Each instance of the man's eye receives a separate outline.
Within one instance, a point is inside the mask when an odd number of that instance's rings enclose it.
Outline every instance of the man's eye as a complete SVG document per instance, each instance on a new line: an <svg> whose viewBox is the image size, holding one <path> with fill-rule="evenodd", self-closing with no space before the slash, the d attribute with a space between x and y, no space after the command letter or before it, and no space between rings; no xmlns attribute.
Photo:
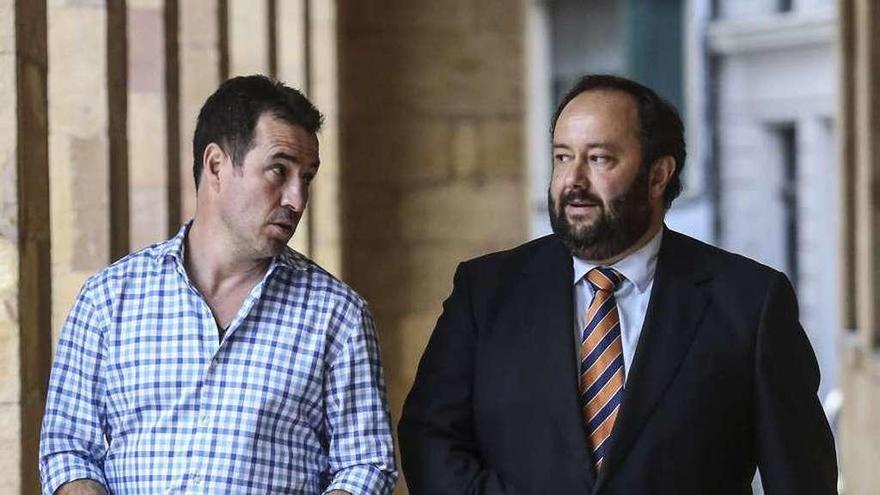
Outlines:
<svg viewBox="0 0 880 495"><path fill-rule="evenodd" d="M565 154L555 154L554 157L554 162L561 163L565 163L571 160L571 155Z"/></svg>
<svg viewBox="0 0 880 495"><path fill-rule="evenodd" d="M591 162L599 165L603 165L611 163L612 159L609 155L591 155L590 160Z"/></svg>
<svg viewBox="0 0 880 495"><path fill-rule="evenodd" d="M285 167L281 165L276 165L271 168L272 173L277 176L280 177L285 177L287 172Z"/></svg>

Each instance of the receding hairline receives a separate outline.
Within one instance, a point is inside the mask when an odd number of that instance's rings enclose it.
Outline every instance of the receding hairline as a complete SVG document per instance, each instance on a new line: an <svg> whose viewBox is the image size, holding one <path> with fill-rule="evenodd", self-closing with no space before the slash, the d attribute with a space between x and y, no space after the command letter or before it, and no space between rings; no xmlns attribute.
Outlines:
<svg viewBox="0 0 880 495"><path fill-rule="evenodd" d="M557 147L556 140L556 134L559 122L561 121L573 103L580 98L589 94L604 93L611 95L622 94L627 96L630 103L629 110L631 113L633 120L631 127L635 137L641 141L642 128L641 113L637 97L628 91L616 88L598 87L600 88L592 88L585 90L573 97L561 108L557 117L553 124L553 131L551 135L551 143L553 147ZM601 146L601 143L591 144L591 147Z"/></svg>

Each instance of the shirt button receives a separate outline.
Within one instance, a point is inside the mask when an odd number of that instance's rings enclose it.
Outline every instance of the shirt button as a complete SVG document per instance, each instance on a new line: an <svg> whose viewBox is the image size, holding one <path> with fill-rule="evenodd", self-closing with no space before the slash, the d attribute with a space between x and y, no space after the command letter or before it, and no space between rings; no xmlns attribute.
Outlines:
<svg viewBox="0 0 880 495"><path fill-rule="evenodd" d="M203 426L207 426L209 422L209 416L206 414L201 417L201 425Z"/></svg>
<svg viewBox="0 0 880 495"><path fill-rule="evenodd" d="M192 479L195 484L200 485L202 484L202 477L199 475L197 474L193 476Z"/></svg>

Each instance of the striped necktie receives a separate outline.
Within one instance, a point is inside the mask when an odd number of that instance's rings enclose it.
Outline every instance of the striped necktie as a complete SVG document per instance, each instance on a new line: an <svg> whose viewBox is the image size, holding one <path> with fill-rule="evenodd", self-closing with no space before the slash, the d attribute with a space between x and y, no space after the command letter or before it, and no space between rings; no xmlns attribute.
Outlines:
<svg viewBox="0 0 880 495"><path fill-rule="evenodd" d="M614 269L598 267L589 271L585 277L594 289L594 296L586 312L580 350L580 371L579 383L583 407L582 412L586 423L595 466L597 471L601 466L607 447L608 442L622 399L624 380L624 370L619 316L614 291L623 279Z"/></svg>

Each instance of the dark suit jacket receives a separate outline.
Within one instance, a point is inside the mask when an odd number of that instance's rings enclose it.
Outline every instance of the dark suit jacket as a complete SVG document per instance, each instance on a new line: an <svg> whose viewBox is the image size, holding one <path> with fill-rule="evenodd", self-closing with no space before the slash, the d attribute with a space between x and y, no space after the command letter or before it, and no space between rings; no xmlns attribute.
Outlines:
<svg viewBox="0 0 880 495"><path fill-rule="evenodd" d="M835 494L837 471L833 439L816 395L819 377L815 355L799 323L795 293L784 274L666 229L662 242L649 306L604 464L598 475L593 470L578 396L573 330L572 257L555 236L545 237L508 251L491 254L459 265L454 281L454 287L423 356L398 428L404 471L411 494L751 494L750 483L758 465L767 494Z"/></svg>

